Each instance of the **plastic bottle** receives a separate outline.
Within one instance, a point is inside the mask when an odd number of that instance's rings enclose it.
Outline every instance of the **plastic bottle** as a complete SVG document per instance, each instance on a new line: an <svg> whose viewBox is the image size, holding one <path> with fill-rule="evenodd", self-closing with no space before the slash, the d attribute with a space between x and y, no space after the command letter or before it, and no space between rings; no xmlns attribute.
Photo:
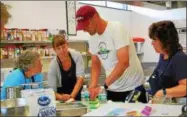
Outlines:
<svg viewBox="0 0 187 117"><path fill-rule="evenodd" d="M89 103L89 93L86 85L84 85L82 90L81 93L81 100L82 104L87 105L88 107Z"/></svg>
<svg viewBox="0 0 187 117"><path fill-rule="evenodd" d="M98 97L100 104L103 104L107 102L107 96L104 86L101 86L101 89L99 93Z"/></svg>

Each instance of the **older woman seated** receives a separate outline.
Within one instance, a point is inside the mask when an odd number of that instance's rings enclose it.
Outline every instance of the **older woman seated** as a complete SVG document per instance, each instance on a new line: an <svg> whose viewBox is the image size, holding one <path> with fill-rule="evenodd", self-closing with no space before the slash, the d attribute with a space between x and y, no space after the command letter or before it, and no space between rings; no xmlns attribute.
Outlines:
<svg viewBox="0 0 187 117"><path fill-rule="evenodd" d="M6 99L6 88L8 87L17 86L21 86L21 84L25 84L35 82L42 82L43 80L43 75L41 74L42 66L40 58L40 56L37 52L29 50L27 50L24 52L18 57L16 69L11 72L5 79L3 86L1 90L1 99ZM25 89L31 88L30 86L26 86L22 88Z"/></svg>

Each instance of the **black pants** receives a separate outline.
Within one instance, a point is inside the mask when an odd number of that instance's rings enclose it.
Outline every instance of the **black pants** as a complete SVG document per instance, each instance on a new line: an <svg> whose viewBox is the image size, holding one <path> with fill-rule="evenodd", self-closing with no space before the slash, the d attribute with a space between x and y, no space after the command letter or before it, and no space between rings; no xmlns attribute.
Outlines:
<svg viewBox="0 0 187 117"><path fill-rule="evenodd" d="M115 102L115 101L118 102L125 102L126 97L133 91L119 92L115 92L107 90L107 100L111 100ZM141 91L140 98L139 96L138 101L143 103L147 103L146 94L146 92L144 88L142 88Z"/></svg>

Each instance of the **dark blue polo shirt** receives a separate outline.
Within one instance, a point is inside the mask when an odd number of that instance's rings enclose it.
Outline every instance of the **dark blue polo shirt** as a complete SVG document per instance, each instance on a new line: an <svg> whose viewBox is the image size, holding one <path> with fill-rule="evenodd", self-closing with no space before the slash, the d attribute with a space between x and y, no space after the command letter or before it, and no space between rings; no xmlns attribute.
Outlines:
<svg viewBox="0 0 187 117"><path fill-rule="evenodd" d="M160 55L160 59L157 67L155 70L160 74L163 74L162 81L162 85L166 88L170 88L178 85L178 81L183 80L181 79L186 79L187 77L187 56L184 52L180 51L178 52L169 60L170 59L164 60L163 55Z"/></svg>

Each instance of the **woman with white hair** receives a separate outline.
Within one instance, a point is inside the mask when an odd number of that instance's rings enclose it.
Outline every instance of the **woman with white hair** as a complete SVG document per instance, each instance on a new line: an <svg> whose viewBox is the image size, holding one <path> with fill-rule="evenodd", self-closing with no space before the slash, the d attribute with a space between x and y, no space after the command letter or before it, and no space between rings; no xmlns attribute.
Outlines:
<svg viewBox="0 0 187 117"><path fill-rule="evenodd" d="M21 54L18 58L16 66L16 69L9 74L8 75L5 79L3 85L2 89L1 90L1 100L4 99L6 99L6 88L9 87L17 86L21 86L21 84L26 84L34 82L42 82L43 80L43 75L41 74L42 68L42 66L39 53L38 53L35 51L27 50ZM28 89L32 87L29 86L26 86L22 88L24 89Z"/></svg>

